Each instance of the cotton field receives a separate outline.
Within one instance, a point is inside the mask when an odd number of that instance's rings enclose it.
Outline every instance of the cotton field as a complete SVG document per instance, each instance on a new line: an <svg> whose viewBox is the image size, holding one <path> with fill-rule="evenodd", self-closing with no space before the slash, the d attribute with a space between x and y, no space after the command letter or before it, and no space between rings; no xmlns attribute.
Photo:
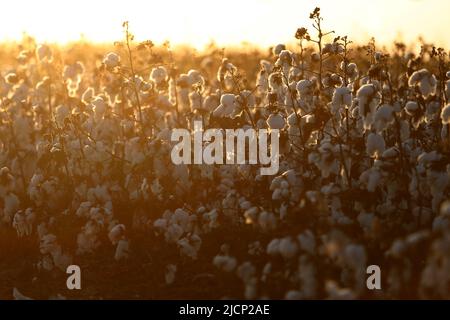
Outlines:
<svg viewBox="0 0 450 320"><path fill-rule="evenodd" d="M108 47L78 42L62 48L26 38L22 43L1 47L0 58L0 299L218 299L225 298L248 299L450 299L450 68L448 51L423 42L417 53L401 42L385 49L373 39L367 44L352 43L351 37L335 34L317 7L310 15L310 24L291 31L294 45L276 44L269 50L208 48L203 52L186 49L173 49L169 43L136 42L132 34L132 24L124 23L124 39ZM171 130L183 127L194 134L193 122L200 121L204 128L232 129L279 130L279 169L275 175L261 175L259 164L173 164ZM66 268L75 265L81 269L81 290L68 290ZM367 267L374 265L381 271L381 288L369 291Z"/></svg>

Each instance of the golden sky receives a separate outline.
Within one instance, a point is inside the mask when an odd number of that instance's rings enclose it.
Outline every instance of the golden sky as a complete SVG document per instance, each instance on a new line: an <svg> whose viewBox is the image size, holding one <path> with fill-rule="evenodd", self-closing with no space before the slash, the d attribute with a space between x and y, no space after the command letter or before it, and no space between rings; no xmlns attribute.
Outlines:
<svg viewBox="0 0 450 320"><path fill-rule="evenodd" d="M450 0L262 0L158 0L58 0L23 0L1 2L0 31L0 40L11 40L20 39L24 31L36 37L39 42L65 42L79 39L81 34L89 40L104 42L116 41L122 37L121 23L128 19L131 28L139 41L149 39L159 43L167 39L176 44L186 43L200 48L212 39L221 45L238 44L244 40L265 46L291 41L298 26L310 27L309 13L316 6L321 6L326 25L341 35L348 35L356 41L366 41L369 36L375 36L379 42L388 42L399 36L405 41L412 42L420 35L439 45L450 47L449 26Z"/></svg>

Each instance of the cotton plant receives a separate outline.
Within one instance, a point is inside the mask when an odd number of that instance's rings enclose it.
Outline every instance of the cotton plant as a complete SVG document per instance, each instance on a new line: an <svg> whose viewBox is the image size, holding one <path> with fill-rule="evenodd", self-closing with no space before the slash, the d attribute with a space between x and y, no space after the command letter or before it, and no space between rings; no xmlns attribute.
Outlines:
<svg viewBox="0 0 450 320"><path fill-rule="evenodd" d="M426 69L422 69L413 73L410 77L408 81L409 87L413 87L417 86L421 94L425 98L436 93L437 81L435 76Z"/></svg>
<svg viewBox="0 0 450 320"><path fill-rule="evenodd" d="M0 186L0 228L6 228L15 247L35 249L36 279L43 273L61 273L69 263L81 259L92 267L104 248L111 248L103 258L115 268L130 267L140 258L146 270L157 273L160 288L181 284L185 274L192 276L193 282L208 278L230 287L226 297L305 299L325 298L342 299L376 297L365 291L366 265L377 258L386 277L380 297L402 297L416 278L417 286L413 296L448 298L448 256L450 168L448 158L450 77L446 57L441 55L424 58L427 48L417 57L406 51L383 52L372 40L367 46L357 47L346 37L329 38L318 7L309 15L318 36L304 27L296 31L296 46L277 44L267 53L200 52L192 59L184 60L170 50L155 55L147 41L135 47L127 31L126 43L92 61L81 55L59 63L60 49L44 44L17 52L17 60L1 70L0 85ZM202 120L205 128L280 130L280 170L275 176L261 176L253 165L174 165L170 158L172 129L184 128L192 132L194 120ZM216 291L217 298L226 294Z"/></svg>

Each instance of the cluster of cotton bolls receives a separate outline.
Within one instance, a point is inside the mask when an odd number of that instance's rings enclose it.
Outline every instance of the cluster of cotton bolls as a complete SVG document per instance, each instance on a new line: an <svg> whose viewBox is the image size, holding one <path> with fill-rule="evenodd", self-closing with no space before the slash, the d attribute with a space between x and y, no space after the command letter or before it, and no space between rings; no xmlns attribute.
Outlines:
<svg viewBox="0 0 450 320"><path fill-rule="evenodd" d="M166 242L176 244L179 249L180 255L188 257L192 259L196 259L202 243L201 237L200 239L197 221L198 217L196 214L190 214L185 210L178 208L173 212L169 211L165 211L162 217L154 221L153 226L156 233L163 233Z"/></svg>
<svg viewBox="0 0 450 320"><path fill-rule="evenodd" d="M265 53L222 54L217 50L196 55L184 60L171 51L160 55L148 50L112 51L94 61L78 55L65 60L49 44L20 49L16 65L0 66L0 247L5 233L11 236L16 247L35 251L25 263L36 268L30 280L52 273L60 277L69 264L81 261L100 274L99 262L110 264L112 270L129 270L141 277L139 285L152 277L151 287L163 292L166 287L203 283L218 298L283 298L287 299L401 297L426 297L449 298L450 176L450 77L448 58L395 52L390 55L375 51L374 44L349 51L347 40L337 37L332 43L300 49L279 44ZM223 164L174 164L171 160L171 129L182 128L194 134L194 121L201 121L204 129L217 128L223 133L234 129L279 130L279 171L273 176L260 175L260 164L228 164L237 150L224 152ZM371 264L380 265L383 276L382 289L375 293L365 289L366 267Z"/></svg>
<svg viewBox="0 0 450 320"><path fill-rule="evenodd" d="M37 229L37 231L40 241L40 252L43 256L41 261L38 262L38 267L46 270L51 271L55 267L65 272L67 267L72 264L72 256L68 253L64 253L61 244L58 243L57 237L53 234L48 232L47 228L45 224L40 224Z"/></svg>

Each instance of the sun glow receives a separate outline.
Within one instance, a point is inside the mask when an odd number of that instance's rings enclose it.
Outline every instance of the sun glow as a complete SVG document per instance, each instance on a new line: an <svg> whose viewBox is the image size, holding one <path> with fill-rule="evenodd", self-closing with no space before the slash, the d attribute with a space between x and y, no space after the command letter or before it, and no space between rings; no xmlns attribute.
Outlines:
<svg viewBox="0 0 450 320"><path fill-rule="evenodd" d="M197 0L187 1L179 0L153 1L131 0L124 1L114 0L81 0L75 1L26 0L18 2L9 1L2 4L3 17L0 21L0 40L16 40L21 38L24 32L35 37L41 42L65 42L77 40L81 37L97 42L110 42L122 38L121 22L128 20L137 39L142 40L150 39L156 42L170 41L177 44L188 44L199 48L213 40L221 45L238 44L244 41L265 46L293 40L293 35L297 27L304 26L309 27L308 14L315 6L321 6L326 26L334 27L337 34L346 35L357 41L367 41L368 37L375 36L381 43L387 43L398 37L406 42L413 42L418 35L422 35L428 40L440 45L448 46L450 41L445 32L450 24L445 16L450 10L450 2L446 0L383 0L370 2L355 0L340 1L324 0L315 1L305 0L233 0L223 1Z"/></svg>

